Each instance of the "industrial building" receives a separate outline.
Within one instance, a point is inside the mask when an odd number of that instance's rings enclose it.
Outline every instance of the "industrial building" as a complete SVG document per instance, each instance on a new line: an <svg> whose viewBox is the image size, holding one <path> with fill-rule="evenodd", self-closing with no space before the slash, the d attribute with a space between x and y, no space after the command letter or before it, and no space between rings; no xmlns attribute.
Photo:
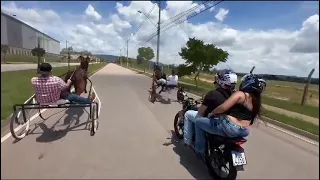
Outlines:
<svg viewBox="0 0 320 180"><path fill-rule="evenodd" d="M9 52L7 52L11 54L26 55L31 55L31 50L38 46L38 36L40 41L40 47L46 50L46 56L57 56L60 52L60 43L59 41L32 27L17 19L10 15L1 12L1 45L9 45Z"/></svg>

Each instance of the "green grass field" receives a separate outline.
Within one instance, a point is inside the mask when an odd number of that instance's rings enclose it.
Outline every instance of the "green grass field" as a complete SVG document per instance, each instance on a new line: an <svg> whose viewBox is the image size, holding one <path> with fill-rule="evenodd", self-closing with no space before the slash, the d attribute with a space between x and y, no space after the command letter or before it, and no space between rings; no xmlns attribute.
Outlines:
<svg viewBox="0 0 320 180"><path fill-rule="evenodd" d="M12 112L12 108L14 104L21 104L25 102L32 94L34 94L33 90L31 86L31 78L37 76L36 70L25 70L23 71L17 71L1 72L1 120L5 120ZM104 62L100 64L91 64L88 69L89 73L95 72L100 69L106 65ZM57 67L53 69L53 74L59 76L67 72L69 67ZM71 66L72 70L75 66Z"/></svg>

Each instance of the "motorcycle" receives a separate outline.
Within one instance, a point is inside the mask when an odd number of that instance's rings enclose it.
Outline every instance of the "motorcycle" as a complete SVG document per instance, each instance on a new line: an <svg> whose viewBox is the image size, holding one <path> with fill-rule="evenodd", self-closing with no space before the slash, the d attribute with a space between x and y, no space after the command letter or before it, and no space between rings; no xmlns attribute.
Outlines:
<svg viewBox="0 0 320 180"><path fill-rule="evenodd" d="M243 166L247 164L244 149L240 146L245 143L247 140L242 137L237 137L233 138L227 137L206 133L206 140L205 163L208 169L209 173L213 179L230 180L235 180L237 176L237 172L244 170ZM184 125L184 114L189 110L198 110L197 106L200 102L195 100L187 95L182 89L180 93L183 95L182 106L182 110L178 112L175 116L174 121L174 130L176 135L179 139L183 139ZM224 172L222 169L228 170L228 173ZM193 143L195 137L193 134Z"/></svg>

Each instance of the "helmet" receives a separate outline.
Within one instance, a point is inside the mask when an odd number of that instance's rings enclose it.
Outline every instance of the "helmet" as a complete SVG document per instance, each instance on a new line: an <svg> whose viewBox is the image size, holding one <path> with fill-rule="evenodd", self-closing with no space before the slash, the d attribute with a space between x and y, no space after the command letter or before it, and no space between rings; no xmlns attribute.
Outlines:
<svg viewBox="0 0 320 180"><path fill-rule="evenodd" d="M228 70L226 69L218 72L215 76L215 83L219 85L223 88L232 90L233 91L237 82L237 77L236 72L235 74L232 70Z"/></svg>
<svg viewBox="0 0 320 180"><path fill-rule="evenodd" d="M162 70L159 64L154 64L154 71L161 71Z"/></svg>
<svg viewBox="0 0 320 180"><path fill-rule="evenodd" d="M255 75L251 74L246 74L248 75L243 76L241 80L241 83L239 89L243 91L250 92L254 92L261 93L265 90L266 86L266 81L264 79L260 78Z"/></svg>

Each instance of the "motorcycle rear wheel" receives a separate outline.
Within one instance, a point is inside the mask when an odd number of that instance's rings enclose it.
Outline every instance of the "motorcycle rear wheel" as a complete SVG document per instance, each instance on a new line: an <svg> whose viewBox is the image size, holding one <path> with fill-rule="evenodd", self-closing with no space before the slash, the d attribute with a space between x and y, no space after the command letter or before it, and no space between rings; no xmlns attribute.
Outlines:
<svg viewBox="0 0 320 180"><path fill-rule="evenodd" d="M220 157L216 157L217 154L213 153L212 154L207 153L206 162L208 169L210 175L211 175L213 179L226 180L235 180L237 176L237 171L235 167L233 166L231 154L229 153L226 157L225 161L227 161L222 165L226 166L226 164L230 165L228 167L229 171L227 175L222 177L221 178L221 173L222 169L218 167L217 163L215 163L215 160L220 159L222 158ZM216 171L220 171L220 173L219 173ZM210 152L210 150L207 151Z"/></svg>
<svg viewBox="0 0 320 180"><path fill-rule="evenodd" d="M180 112L179 112L175 115L174 122L174 130L176 135L179 139L183 139L184 131L183 127L181 127L180 122L182 120L183 120L180 116Z"/></svg>

